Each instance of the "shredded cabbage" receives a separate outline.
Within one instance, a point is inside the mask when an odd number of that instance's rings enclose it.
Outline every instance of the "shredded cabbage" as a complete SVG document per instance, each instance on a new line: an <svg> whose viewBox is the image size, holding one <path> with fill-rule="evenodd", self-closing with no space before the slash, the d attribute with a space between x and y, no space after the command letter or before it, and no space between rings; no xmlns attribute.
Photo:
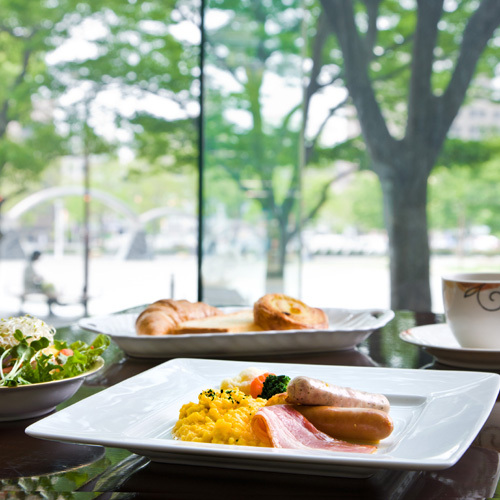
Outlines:
<svg viewBox="0 0 500 500"><path fill-rule="evenodd" d="M50 344L53 344L53 339L55 332L55 328L47 324L43 321L29 315L14 317L10 317L7 319L0 319L0 347L6 349L17 345L19 342L15 339L14 334L19 329L25 337L31 337L28 341L29 343L40 338L45 337L49 340Z"/></svg>

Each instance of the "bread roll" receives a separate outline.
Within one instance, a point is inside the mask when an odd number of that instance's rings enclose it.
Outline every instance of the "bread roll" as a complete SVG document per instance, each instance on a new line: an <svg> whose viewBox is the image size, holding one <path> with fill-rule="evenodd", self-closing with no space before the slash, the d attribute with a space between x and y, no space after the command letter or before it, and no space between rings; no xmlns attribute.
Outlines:
<svg viewBox="0 0 500 500"><path fill-rule="evenodd" d="M253 311L250 309L233 313L214 316L196 320L191 320L180 324L174 334L201 333L241 333L245 332L262 331L254 322Z"/></svg>
<svg viewBox="0 0 500 500"><path fill-rule="evenodd" d="M155 302L146 307L139 315L136 321L136 331L138 335L146 335L155 336L166 335L175 333L179 325L185 321L201 319L206 317L219 315L223 313L218 309L202 302L192 303L186 300L163 299Z"/></svg>
<svg viewBox="0 0 500 500"><path fill-rule="evenodd" d="M264 330L318 329L328 327L328 318L325 313L320 309L310 307L297 299L281 294L267 294L260 298L254 305L254 319L256 324Z"/></svg>

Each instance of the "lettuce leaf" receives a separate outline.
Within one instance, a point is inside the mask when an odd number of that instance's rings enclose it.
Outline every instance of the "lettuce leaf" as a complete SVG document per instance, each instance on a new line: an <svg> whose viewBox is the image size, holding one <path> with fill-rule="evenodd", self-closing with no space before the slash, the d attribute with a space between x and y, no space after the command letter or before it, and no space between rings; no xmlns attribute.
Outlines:
<svg viewBox="0 0 500 500"><path fill-rule="evenodd" d="M99 357L110 345L110 338L106 335L98 334L90 346L79 340L69 345L64 341L54 340L54 347L57 352L56 356L51 352L43 352L49 345L49 340L43 337L30 343L28 341L31 337L24 337L21 331L17 330L14 335L19 344L9 349L0 348L0 387L14 387L20 385L24 385L64 379L79 375L90 369ZM71 348L72 353L68 355L59 351Z"/></svg>

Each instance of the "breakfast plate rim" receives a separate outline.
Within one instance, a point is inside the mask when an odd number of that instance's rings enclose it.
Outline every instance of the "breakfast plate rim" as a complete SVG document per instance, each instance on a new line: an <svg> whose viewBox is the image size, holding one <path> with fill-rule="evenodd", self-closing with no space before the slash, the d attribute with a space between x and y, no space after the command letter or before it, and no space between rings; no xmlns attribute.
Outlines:
<svg viewBox="0 0 500 500"><path fill-rule="evenodd" d="M329 381L340 378L348 385L367 390L380 389L389 399L396 415L395 428L399 441L391 442L374 455L362 455L355 453L335 453L311 450L289 450L183 442L172 438L171 427L182 404L192 400L199 391L209 387L224 376L233 376L249 366L248 362L209 359L175 358L108 388L29 426L25 431L31 436L46 439L123 448L156 459L179 453L185 456L225 458L229 460L255 460L286 467L287 463L302 464L308 472L320 465L334 474L336 467L376 468L437 470L449 467L456 463L472 442L486 420L495 402L500 386L500 376L495 373L401 369L396 368L307 365L284 363L250 363L255 367L297 375L302 373ZM399 416L411 411L418 415L398 430ZM158 394L165 394L164 398L154 398ZM95 407L99 407L101 412L94 412ZM446 433L442 427L446 422ZM422 439L423 432L428 438Z"/></svg>

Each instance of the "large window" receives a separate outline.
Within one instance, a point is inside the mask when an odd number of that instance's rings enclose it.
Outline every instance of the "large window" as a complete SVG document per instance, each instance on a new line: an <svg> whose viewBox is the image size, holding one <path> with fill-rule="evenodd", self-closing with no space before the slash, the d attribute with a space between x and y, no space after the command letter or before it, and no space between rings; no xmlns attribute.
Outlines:
<svg viewBox="0 0 500 500"><path fill-rule="evenodd" d="M133 2L77 3L69 2L43 2L34 11L21 4L5 7L0 31L1 51L10 64L2 64L2 102L7 110L5 129L0 132L2 195L7 199L2 206L2 258L0 274L3 310L15 311L23 286L23 271L33 251L41 251L36 270L57 289L66 306L56 309L62 315L81 314L86 301L89 315L113 311L172 296L197 300L197 216L200 18L200 2ZM34 303L27 309L37 313L46 305Z"/></svg>
<svg viewBox="0 0 500 500"><path fill-rule="evenodd" d="M298 296L299 292L299 270L301 187L302 172L303 86L304 41L302 34L305 12L296 6L275 5L247 2L234 9L226 2L209 2L206 13L207 31L205 76L206 82L204 178L206 187L204 200L205 218L204 258L203 262L204 296L209 299L221 289L232 292L230 299L251 303L267 292L286 292Z"/></svg>
<svg viewBox="0 0 500 500"><path fill-rule="evenodd" d="M250 304L266 292L285 292L314 305L361 308L382 307L441 310L440 275L453 269L498 269L499 237L498 171L500 116L498 105L498 24L485 2L453 1L429 3L310 0L262 1L199 0L78 2L61 0L26 9L22 2L4 4L0 35L0 160L1 200L0 289L2 312L16 311L23 288L23 270L35 249L42 252L37 268L57 288L65 305L59 314L82 314L82 300L88 314L106 313L168 297L202 300L218 305ZM45 305L32 302L30 312L39 313Z"/></svg>

